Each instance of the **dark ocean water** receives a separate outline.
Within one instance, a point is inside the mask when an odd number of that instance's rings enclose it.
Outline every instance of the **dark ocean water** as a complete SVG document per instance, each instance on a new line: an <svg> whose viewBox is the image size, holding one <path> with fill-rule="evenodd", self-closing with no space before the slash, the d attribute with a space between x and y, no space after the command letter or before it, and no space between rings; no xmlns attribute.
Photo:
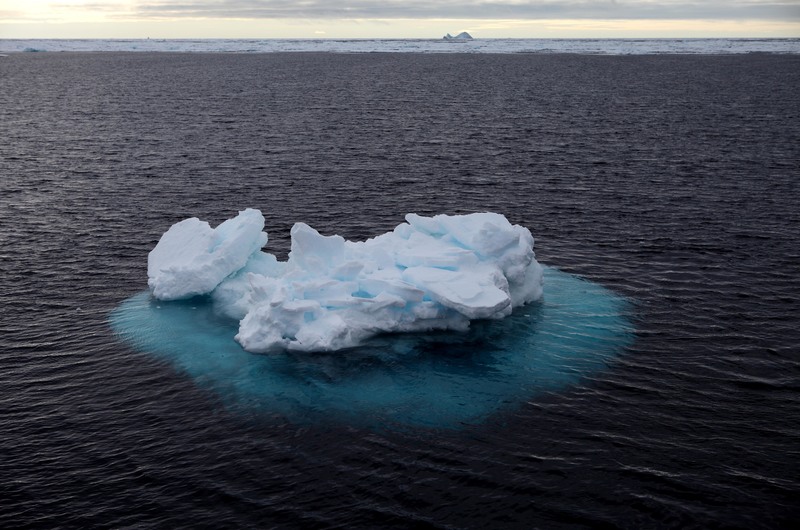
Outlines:
<svg viewBox="0 0 800 530"><path fill-rule="evenodd" d="M800 518L800 244L800 57L759 54L740 56L421 55L409 54L15 54L0 61L0 527L419 527L456 528L659 527L778 528ZM217 224L247 206L263 210L273 252L286 256L290 225L302 220L323 232L360 240L393 229L408 211L424 214L496 211L532 230L541 262L598 283L631 300L635 339L604 369L463 429L375 429L342 422L311 424L226 406L221 398L159 357L129 348L112 333L107 317L121 302L146 287L146 255L170 224L193 215Z"/></svg>

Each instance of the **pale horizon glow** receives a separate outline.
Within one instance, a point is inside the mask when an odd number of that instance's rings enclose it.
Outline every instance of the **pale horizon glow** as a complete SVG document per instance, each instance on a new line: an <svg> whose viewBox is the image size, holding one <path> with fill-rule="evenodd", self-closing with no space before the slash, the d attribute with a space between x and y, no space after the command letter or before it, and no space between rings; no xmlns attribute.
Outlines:
<svg viewBox="0 0 800 530"><path fill-rule="evenodd" d="M216 38L289 39L388 39L439 38L446 33L469 32L477 38L800 38L800 0L710 0L705 2L685 0L353 0L349 2L314 0L36 0L0 0L0 39Z"/></svg>

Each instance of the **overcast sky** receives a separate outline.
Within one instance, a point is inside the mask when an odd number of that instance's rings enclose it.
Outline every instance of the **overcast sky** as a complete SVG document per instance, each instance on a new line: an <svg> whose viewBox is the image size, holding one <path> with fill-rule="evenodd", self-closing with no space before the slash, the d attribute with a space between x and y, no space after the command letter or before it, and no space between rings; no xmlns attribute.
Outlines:
<svg viewBox="0 0 800 530"><path fill-rule="evenodd" d="M532 37L700 37L704 36L779 37L800 37L800 0L371 0L0 0L0 38L106 38L110 37L239 38L437 38L447 32L470 31L475 38Z"/></svg>

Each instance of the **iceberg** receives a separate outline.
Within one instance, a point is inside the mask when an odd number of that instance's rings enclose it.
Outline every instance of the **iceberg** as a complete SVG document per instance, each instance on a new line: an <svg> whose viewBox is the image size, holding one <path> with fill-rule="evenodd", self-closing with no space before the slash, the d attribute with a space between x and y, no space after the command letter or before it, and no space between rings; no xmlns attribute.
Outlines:
<svg viewBox="0 0 800 530"><path fill-rule="evenodd" d="M473 38L468 32L464 31L453 37L449 32L443 38L443 40L454 40L458 41L473 40Z"/></svg>
<svg viewBox="0 0 800 530"><path fill-rule="evenodd" d="M472 320L497 320L509 316L513 309L542 297L542 266L535 260L533 237L528 229L511 223L502 215L493 212L427 217L411 213L394 230L365 241L348 241L339 235L325 236L304 223L296 223L291 230L291 250L286 262L261 250L268 240L261 211L247 209L213 229L197 217L180 221L164 233L148 258L148 284L155 299L180 300L208 294L217 313L240 322L234 338L247 352L262 353L285 351L334 351L355 347L377 334L445 330L467 331Z"/></svg>

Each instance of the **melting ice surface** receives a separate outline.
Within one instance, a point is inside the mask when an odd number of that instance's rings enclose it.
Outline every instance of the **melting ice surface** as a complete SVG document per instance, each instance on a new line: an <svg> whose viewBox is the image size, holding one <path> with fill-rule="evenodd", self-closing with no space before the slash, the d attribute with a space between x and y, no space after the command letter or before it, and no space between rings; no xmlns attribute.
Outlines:
<svg viewBox="0 0 800 530"><path fill-rule="evenodd" d="M481 421L499 409L523 401L541 392L556 390L604 366L631 338L625 301L601 286L550 268L542 268L533 257L531 233L496 214L424 217L412 215L392 232L364 242L347 242L338 236L324 237L303 223L292 228L292 250L287 263L259 250L267 240L260 211L247 210L214 229L195 218L177 223L163 237L150 256L148 269L150 289L125 301L111 314L111 325L127 343L168 360L199 383L216 391L228 405L284 416L293 421L334 420L383 425L389 423L449 427ZM547 294L541 295L543 276Z"/></svg>

